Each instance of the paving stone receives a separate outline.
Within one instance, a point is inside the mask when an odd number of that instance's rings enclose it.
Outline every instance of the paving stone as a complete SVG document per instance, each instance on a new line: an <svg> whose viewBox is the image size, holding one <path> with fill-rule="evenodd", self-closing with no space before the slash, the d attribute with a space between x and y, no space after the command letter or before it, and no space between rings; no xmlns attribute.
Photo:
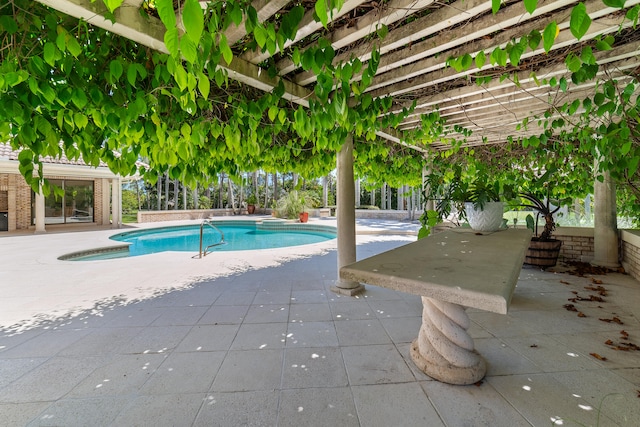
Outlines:
<svg viewBox="0 0 640 427"><path fill-rule="evenodd" d="M244 351L229 351L214 381L210 391L215 392L224 392L270 390L274 390L280 387L282 371L283 350L246 350Z"/></svg>
<svg viewBox="0 0 640 427"><path fill-rule="evenodd" d="M282 381L282 388L287 389L294 389L320 387L343 387L348 385L348 381L344 364L341 352L339 348L324 347L318 348L287 348L285 351L285 357Z"/></svg>
<svg viewBox="0 0 640 427"><path fill-rule="evenodd" d="M227 426L243 426L252 427L273 426L277 425L279 391L263 391L220 393L208 393L194 423L194 427Z"/></svg>
<svg viewBox="0 0 640 427"><path fill-rule="evenodd" d="M373 345L342 347L341 346L349 380L351 385L377 384L413 381L414 378L404 359L399 353L395 346L390 345Z"/></svg>
<svg viewBox="0 0 640 427"><path fill-rule="evenodd" d="M139 396L129 403L118 415L111 424L115 426L177 426L190 425L194 422L199 409L202 405L206 398L206 394L202 393L196 394L172 394L145 396Z"/></svg>
<svg viewBox="0 0 640 427"><path fill-rule="evenodd" d="M324 427L328 426L355 427L360 427L356 408L349 388L308 388L304 389L282 390L280 397L280 405L278 421L278 427Z"/></svg>
<svg viewBox="0 0 640 427"><path fill-rule="evenodd" d="M249 309L249 305L243 305L239 306L229 305L224 306L220 305L213 305L200 319L198 323L203 324L241 324Z"/></svg>
<svg viewBox="0 0 640 427"><path fill-rule="evenodd" d="M96 426L105 426L110 425L120 411L121 407L128 403L129 398L125 396L103 396L105 397L77 399L64 399L56 401L47 408L32 421L28 425L29 427L44 426L50 426L81 427L89 425Z"/></svg>
<svg viewBox="0 0 640 427"><path fill-rule="evenodd" d="M241 325L232 325L220 324L218 325L197 325L192 328L176 348L175 352L217 351L225 351L229 349Z"/></svg>
<svg viewBox="0 0 640 427"><path fill-rule="evenodd" d="M338 347L338 339L336 333L336 329L333 322L297 322L288 324L286 343L286 347L318 347L322 346L331 347Z"/></svg>
<svg viewBox="0 0 640 427"><path fill-rule="evenodd" d="M397 425L437 427L445 425L418 383L413 382L404 384L366 385L352 387L355 402L358 412L361 425L374 426L390 426Z"/></svg>
<svg viewBox="0 0 640 427"><path fill-rule="evenodd" d="M387 344L392 342L383 325L378 319L373 318L365 320L353 320L346 322L336 322L335 326L339 341L341 345L357 345L380 344Z"/></svg>
<svg viewBox="0 0 640 427"><path fill-rule="evenodd" d="M530 426L529 422L519 414L517 410L506 401L493 388L488 382L484 381L479 385L473 385L465 386L445 384L438 381L421 382L422 387L447 426L470 426L503 427Z"/></svg>
<svg viewBox="0 0 640 427"><path fill-rule="evenodd" d="M225 352L202 352L180 353L175 352L168 356L145 383L141 390L142 394L165 394L170 393L175 394L204 392L208 391L227 353Z"/></svg>

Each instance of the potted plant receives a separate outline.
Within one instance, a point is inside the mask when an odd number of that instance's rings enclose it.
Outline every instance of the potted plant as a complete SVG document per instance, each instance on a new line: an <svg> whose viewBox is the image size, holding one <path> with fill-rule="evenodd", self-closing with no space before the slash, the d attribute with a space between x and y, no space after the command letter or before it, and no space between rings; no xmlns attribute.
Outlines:
<svg viewBox="0 0 640 427"><path fill-rule="evenodd" d="M252 194L247 197L247 208L248 214L254 214L256 209L257 199L255 195L256 194Z"/></svg>
<svg viewBox="0 0 640 427"><path fill-rule="evenodd" d="M291 219L298 219L302 222L308 222L308 212L306 212L315 202L314 196L310 193L304 191L292 190L277 201L276 207L276 211L279 217Z"/></svg>
<svg viewBox="0 0 640 427"><path fill-rule="evenodd" d="M426 210L421 219L423 226L420 237L428 234L428 229L440 220L447 219L451 220L458 225L460 220L467 220L471 228L478 231L490 232L498 230L503 225L504 199L512 199L515 195L512 186L504 184L500 181L492 181L484 170L475 170L473 175L465 175L461 167L456 166L449 174L432 173L427 176L425 182L425 200L433 200L435 204L433 210Z"/></svg>
<svg viewBox="0 0 640 427"><path fill-rule="evenodd" d="M304 194L301 194L299 199L301 208L302 211L299 214L299 222L304 223L308 222L308 212L306 212L306 200Z"/></svg>
<svg viewBox="0 0 640 427"><path fill-rule="evenodd" d="M534 232L530 245L525 257L525 264L537 266L544 269L556 265L562 243L562 241L553 238L552 234L555 229L556 224L553 216L560 208L560 206L553 208L547 196L546 203L541 200L532 193L523 193L519 195L528 202L521 205L536 210L537 212L535 221L531 214L526 216L527 227ZM545 224L542 232L538 236L538 220L541 215L544 218Z"/></svg>
<svg viewBox="0 0 640 427"><path fill-rule="evenodd" d="M513 191L511 187L502 185L499 181L491 183L484 177L478 175L464 196L465 216L471 228L478 231L492 232L500 229L503 223L504 203L501 198L511 199Z"/></svg>

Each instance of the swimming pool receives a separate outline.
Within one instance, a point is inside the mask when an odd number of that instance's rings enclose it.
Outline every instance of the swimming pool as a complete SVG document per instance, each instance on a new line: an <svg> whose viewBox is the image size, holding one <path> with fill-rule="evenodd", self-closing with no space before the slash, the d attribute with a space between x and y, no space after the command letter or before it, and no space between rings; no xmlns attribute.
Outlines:
<svg viewBox="0 0 640 427"><path fill-rule="evenodd" d="M277 220L261 221L228 221L210 221L202 227L203 237L203 249L210 245L216 245L209 248L207 252L268 249L316 243L336 238L335 227L312 224L295 224ZM201 224L153 228L126 232L114 235L109 238L127 245L108 248L100 248L63 255L59 259L76 261L97 260L136 256L168 251L178 251L199 253ZM224 243L219 244L224 234ZM209 223L215 227L209 227Z"/></svg>

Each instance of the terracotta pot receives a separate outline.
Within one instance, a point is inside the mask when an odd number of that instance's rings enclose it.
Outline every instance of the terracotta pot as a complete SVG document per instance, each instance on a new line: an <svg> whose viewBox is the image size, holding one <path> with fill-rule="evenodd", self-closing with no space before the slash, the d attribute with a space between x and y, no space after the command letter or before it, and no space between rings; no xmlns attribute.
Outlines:
<svg viewBox="0 0 640 427"><path fill-rule="evenodd" d="M254 214L255 212L256 206L251 204L250 203L247 207L248 214Z"/></svg>
<svg viewBox="0 0 640 427"><path fill-rule="evenodd" d="M524 263L528 265L537 266L543 268L551 267L556 265L562 243L562 241L554 239L547 241L540 241L536 238L532 238L529 248L526 254Z"/></svg>
<svg viewBox="0 0 640 427"><path fill-rule="evenodd" d="M308 216L309 216L308 212L304 212L299 214L299 219L301 223L305 223L308 222Z"/></svg>

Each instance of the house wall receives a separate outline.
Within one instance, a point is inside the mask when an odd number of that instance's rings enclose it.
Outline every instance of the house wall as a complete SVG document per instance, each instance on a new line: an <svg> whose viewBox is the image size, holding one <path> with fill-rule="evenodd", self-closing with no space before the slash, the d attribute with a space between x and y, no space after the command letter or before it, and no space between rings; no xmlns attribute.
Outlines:
<svg viewBox="0 0 640 427"><path fill-rule="evenodd" d="M31 188L26 182L20 174L0 174L0 193L6 192L7 196L8 212L8 231L25 230L33 227L31 223ZM94 182L94 223L98 224L102 224L105 212L101 202L103 191L103 180L97 179L70 177L59 175L57 176L46 176L46 178L55 179L82 179Z"/></svg>

